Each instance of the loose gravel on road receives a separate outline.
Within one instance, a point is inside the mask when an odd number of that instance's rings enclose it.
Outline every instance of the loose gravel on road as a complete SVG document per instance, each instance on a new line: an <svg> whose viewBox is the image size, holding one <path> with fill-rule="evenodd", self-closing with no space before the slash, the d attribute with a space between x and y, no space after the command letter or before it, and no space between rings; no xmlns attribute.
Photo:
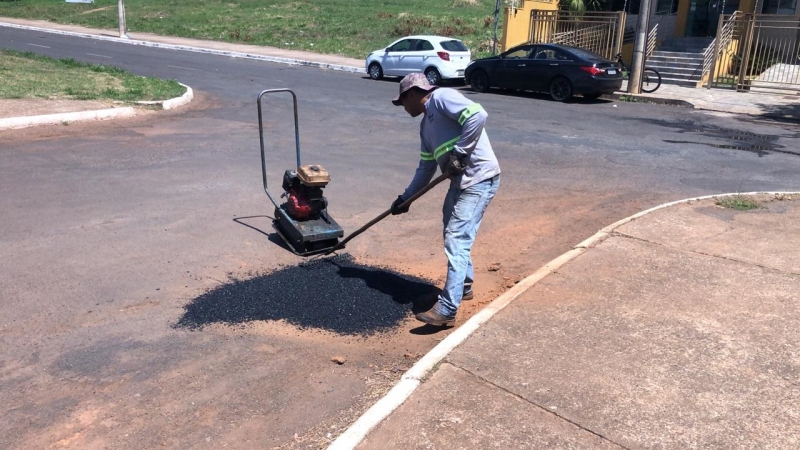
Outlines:
<svg viewBox="0 0 800 450"><path fill-rule="evenodd" d="M318 328L344 335L369 335L394 328L412 312L426 310L432 305L439 290L427 280L410 276L385 268L359 264L349 254L330 259L324 259L311 265L286 267L271 273L229 282L200 295L185 306L185 313L174 326L196 330L215 323L239 325L262 320L283 320L302 329Z"/></svg>

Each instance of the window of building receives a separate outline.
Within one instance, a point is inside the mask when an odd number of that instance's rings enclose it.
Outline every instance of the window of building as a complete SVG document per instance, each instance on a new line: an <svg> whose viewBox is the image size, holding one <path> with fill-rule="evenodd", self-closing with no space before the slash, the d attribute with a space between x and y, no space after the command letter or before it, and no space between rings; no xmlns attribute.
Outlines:
<svg viewBox="0 0 800 450"><path fill-rule="evenodd" d="M792 15L796 14L797 4L797 0L764 0L762 9L762 13L767 14L781 14Z"/></svg>
<svg viewBox="0 0 800 450"><path fill-rule="evenodd" d="M628 14L639 14L640 8L641 0L611 0L607 3L610 11L624 11ZM677 13L678 5L678 0L657 0L655 10L656 14L672 14Z"/></svg>

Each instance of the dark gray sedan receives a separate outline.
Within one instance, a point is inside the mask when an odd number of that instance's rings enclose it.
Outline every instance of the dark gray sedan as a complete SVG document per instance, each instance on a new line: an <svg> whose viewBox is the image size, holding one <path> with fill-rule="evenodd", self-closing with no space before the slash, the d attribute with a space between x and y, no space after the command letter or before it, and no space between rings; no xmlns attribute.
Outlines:
<svg viewBox="0 0 800 450"><path fill-rule="evenodd" d="M494 87L549 93L555 101L567 101L574 95L581 95L586 98L595 99L604 94L612 93L620 89L623 80L621 70L617 63L610 61L595 53L579 48L554 44L528 44L515 47L499 55L474 61L466 69L465 78L475 91L485 92Z"/></svg>

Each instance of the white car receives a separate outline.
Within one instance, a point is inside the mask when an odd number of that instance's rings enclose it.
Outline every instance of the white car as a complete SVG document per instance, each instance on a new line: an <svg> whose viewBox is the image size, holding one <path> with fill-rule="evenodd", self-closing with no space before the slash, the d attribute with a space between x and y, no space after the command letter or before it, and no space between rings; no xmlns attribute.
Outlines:
<svg viewBox="0 0 800 450"><path fill-rule="evenodd" d="M367 72L372 79L378 80L385 76L394 76L401 77L414 72L424 72L429 82L434 85L438 84L444 79L463 79L465 70L470 61L471 53L461 40L442 36L420 35L418 36L408 36L397 40L384 49L376 50L367 56L365 64Z"/></svg>

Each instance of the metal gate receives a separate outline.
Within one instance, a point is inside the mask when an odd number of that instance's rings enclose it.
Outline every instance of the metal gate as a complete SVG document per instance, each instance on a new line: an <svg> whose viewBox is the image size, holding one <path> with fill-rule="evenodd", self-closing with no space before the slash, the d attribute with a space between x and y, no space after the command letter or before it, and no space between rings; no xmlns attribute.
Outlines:
<svg viewBox="0 0 800 450"><path fill-rule="evenodd" d="M711 65L708 87L718 87L733 88L740 91L751 90L760 90L784 93L800 93L800 16L794 16L767 14L744 14L738 12L731 15L723 15L719 23L714 52L714 60Z"/></svg>
<svg viewBox="0 0 800 450"><path fill-rule="evenodd" d="M529 43L551 43L569 45L586 49L592 51L612 60L620 51L624 34L625 18L625 12L580 12L533 10L531 16L529 39Z"/></svg>

